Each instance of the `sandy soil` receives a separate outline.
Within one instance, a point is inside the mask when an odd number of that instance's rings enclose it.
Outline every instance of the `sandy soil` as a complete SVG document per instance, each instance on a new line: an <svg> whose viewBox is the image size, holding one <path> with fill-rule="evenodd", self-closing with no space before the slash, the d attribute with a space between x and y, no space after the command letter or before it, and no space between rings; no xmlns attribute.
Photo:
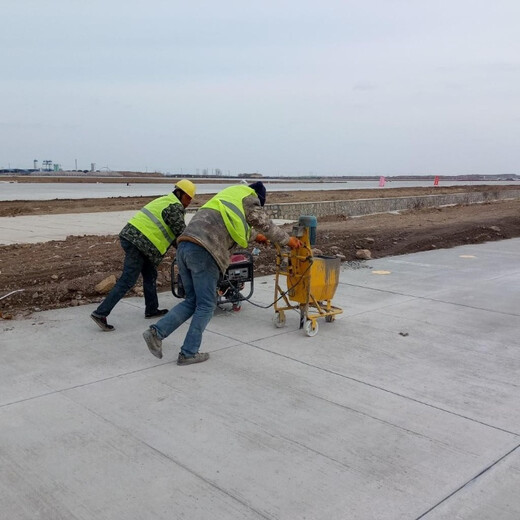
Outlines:
<svg viewBox="0 0 520 520"><path fill-rule="evenodd" d="M473 205L417 210L396 214L375 215L358 218L347 218L341 215L318 220L317 247L325 254L341 254L352 266L360 265L355 253L360 249L370 249L373 258L496 240L520 236L520 200ZM94 285L111 274L118 276L121 270L123 255L117 236L69 236L66 240L35 244L0 246L0 297L18 289L24 289L0 300L0 314L5 319L23 317L35 311L83 304L100 301L103 297L95 292ZM103 211L141 208L149 198L118 198L35 202L0 202L0 216L36 214ZM273 192L269 194L269 202L315 201L317 196L322 200L382 197L477 190L498 191L509 187L472 187L382 189L378 190L354 190L323 192ZM273 247L260 246L261 252L255 262L255 275L272 274L275 264ZM165 258L159 269L158 290L170 291L170 271L173 255L172 251ZM139 283L129 295L142 295L142 288ZM206 198L200 197L198 205L202 204Z"/></svg>

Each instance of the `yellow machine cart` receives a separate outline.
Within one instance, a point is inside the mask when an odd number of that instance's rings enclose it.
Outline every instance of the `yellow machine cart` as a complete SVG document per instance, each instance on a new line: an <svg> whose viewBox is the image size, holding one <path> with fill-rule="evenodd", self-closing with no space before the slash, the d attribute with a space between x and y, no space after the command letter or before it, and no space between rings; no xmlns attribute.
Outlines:
<svg viewBox="0 0 520 520"><path fill-rule="evenodd" d="M277 246L274 305L275 315L273 320L276 327L284 327L286 319L285 310L297 310L300 314L300 329L304 329L307 336L315 336L318 331L318 318L325 318L326 323L334 321L335 316L343 312L341 308L333 306L331 301L334 296L339 281L340 259L336 257L320 256L313 256L312 249L315 239L315 229L316 217L302 216L293 230L293 235L298 237L303 244L301 248L288 252L284 252ZM280 284L280 277L287 277L287 290L283 290ZM279 303L286 303L280 307Z"/></svg>

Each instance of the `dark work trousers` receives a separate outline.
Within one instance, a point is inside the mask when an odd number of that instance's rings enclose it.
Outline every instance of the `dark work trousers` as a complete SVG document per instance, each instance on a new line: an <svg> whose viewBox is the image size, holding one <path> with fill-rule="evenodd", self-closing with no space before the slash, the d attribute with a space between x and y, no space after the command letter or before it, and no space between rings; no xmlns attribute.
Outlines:
<svg viewBox="0 0 520 520"><path fill-rule="evenodd" d="M145 314L154 314L158 309L158 300L156 286L157 274L157 270L154 264L136 247L126 239L120 238L121 245L125 252L123 271L116 284L109 293L106 298L93 313L100 317L107 317L115 306L136 283L140 274L142 274L143 280L143 289L145 301Z"/></svg>

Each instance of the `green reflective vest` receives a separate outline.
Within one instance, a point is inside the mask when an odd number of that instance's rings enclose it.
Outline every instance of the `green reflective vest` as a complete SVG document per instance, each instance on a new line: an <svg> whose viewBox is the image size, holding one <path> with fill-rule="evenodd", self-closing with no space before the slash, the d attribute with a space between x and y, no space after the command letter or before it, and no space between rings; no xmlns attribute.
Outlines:
<svg viewBox="0 0 520 520"><path fill-rule="evenodd" d="M251 228L246 220L243 204L243 199L248 196L253 195L257 196L255 191L247 186L241 185L226 188L217 194L201 207L201 209L213 209L219 211L224 221L227 230L232 238L240 247L245 248L247 247L251 232Z"/></svg>
<svg viewBox="0 0 520 520"><path fill-rule="evenodd" d="M169 227L164 221L162 217L163 210L172 204L182 204L172 192L171 194L153 200L144 207L129 220L129 223L139 230L157 249L163 256L176 238Z"/></svg>

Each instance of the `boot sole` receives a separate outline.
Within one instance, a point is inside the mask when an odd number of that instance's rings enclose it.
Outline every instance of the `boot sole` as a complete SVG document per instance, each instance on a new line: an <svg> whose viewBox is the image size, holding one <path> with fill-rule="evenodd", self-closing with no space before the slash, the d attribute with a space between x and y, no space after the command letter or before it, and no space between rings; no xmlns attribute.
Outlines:
<svg viewBox="0 0 520 520"><path fill-rule="evenodd" d="M149 350L151 354L160 359L162 359L163 356L162 351L162 347L158 349L147 339L149 335L147 330L143 333L143 337Z"/></svg>

